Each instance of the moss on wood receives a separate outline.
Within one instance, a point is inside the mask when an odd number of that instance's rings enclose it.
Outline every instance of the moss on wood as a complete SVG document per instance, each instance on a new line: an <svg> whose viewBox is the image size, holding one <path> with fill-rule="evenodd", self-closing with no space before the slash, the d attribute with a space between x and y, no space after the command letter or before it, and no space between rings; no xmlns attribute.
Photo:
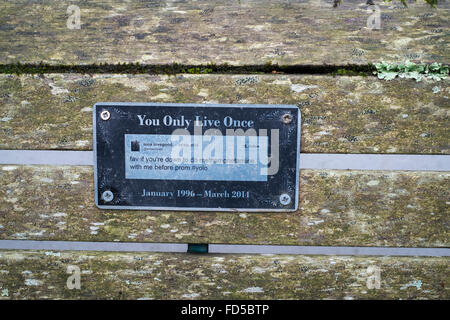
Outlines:
<svg viewBox="0 0 450 320"><path fill-rule="evenodd" d="M449 229L448 200L450 196L450 174L442 172L414 172L311 170L301 170L299 210L295 212L279 213L182 212L160 211L99 210L94 205L93 176L92 167L18 166L0 166L0 239L64 240L85 241L131 241L154 242L208 243L277 244L353 246L449 247Z"/></svg>
<svg viewBox="0 0 450 320"><path fill-rule="evenodd" d="M398 299L446 299L450 297L449 286L448 258L412 257L367 257L276 255L200 255L178 254L132 253L13 251L0 251L0 283L1 299ZM80 268L80 290L67 288L67 280L70 274L66 273L68 265L74 265ZM374 276L376 269L380 272L380 287L374 286L369 278Z"/></svg>
<svg viewBox="0 0 450 320"><path fill-rule="evenodd" d="M101 101L208 103L297 104L302 113L302 152L319 153L391 153L450 154L449 143L450 131L448 101L449 91L448 80L439 83L398 80L382 82L374 78L288 75L183 75L174 76L154 75L122 75L100 74L91 75L69 74L51 74L47 75L0 75L0 149L63 149L92 150L92 105Z"/></svg>
<svg viewBox="0 0 450 320"><path fill-rule="evenodd" d="M449 6L447 2L440 3L437 10L423 3L412 4L406 9L399 3L377 3L381 11L381 30L371 30L366 27L371 12L363 0L346 0L339 8L333 9L331 1L320 1L316 0L289 2L282 0L253 0L240 4L236 1L226 2L215 0L193 2L153 2L106 0L99 3L90 1L77 4L80 9L81 29L67 29L69 1L32 2L25 0L4 2L0 15L0 20L5 22L0 29L0 53L0 63L7 64L19 62L36 64L40 62L68 65L135 63L148 64L204 64L208 63L238 65L262 65L268 62L281 65L338 65L353 64L364 65L382 60L390 62L401 62L407 59L416 61L449 63L450 58L447 47Z"/></svg>

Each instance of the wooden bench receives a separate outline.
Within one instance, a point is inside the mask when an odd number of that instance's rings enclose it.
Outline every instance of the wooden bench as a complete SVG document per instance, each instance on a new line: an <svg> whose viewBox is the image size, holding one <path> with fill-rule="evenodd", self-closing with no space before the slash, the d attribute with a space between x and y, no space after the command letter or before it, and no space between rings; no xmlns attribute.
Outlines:
<svg viewBox="0 0 450 320"><path fill-rule="evenodd" d="M347 0L336 9L327 1L186 1L111 1L93 2L50 1L39 3L21 0L13 2L3 1L0 13L0 61L3 72L0 76L0 148L4 150L92 150L92 106L99 101L147 102L296 104L302 111L301 153L399 154L449 155L449 80L440 82L404 80L382 81L371 75L353 75L363 69L381 60L449 63L449 4L444 3L433 9L422 3L411 4L406 10L400 3L380 3L382 30L369 30L365 23L370 13L363 1ZM301 169L299 210L295 212L255 213L100 210L94 205L93 166L29 165L6 163L0 166L0 240L23 240L279 245L353 247L449 248L450 173L446 171L412 171ZM449 299L449 255L433 257L422 256L255 254L205 254L138 252L116 252L0 249L0 299L72 298L138 299ZM70 264L81 269L81 290L70 290L66 285ZM73 4L80 6L81 29L69 29L67 7ZM381 285L373 287L368 282L376 274ZM329 68L349 75L323 74ZM14 74L18 69L34 73ZM68 69L87 73L66 73ZM170 70L185 71L173 75Z"/></svg>

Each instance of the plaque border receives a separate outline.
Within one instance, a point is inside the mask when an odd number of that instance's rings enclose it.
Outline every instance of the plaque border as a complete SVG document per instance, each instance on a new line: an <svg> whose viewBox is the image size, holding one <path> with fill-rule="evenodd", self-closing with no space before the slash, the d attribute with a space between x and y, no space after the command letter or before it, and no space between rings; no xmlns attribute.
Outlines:
<svg viewBox="0 0 450 320"><path fill-rule="evenodd" d="M301 138L301 111L296 105L280 104L217 104L195 103L162 103L154 102L150 103L142 102L96 102L93 107L93 140L94 174L94 193L95 205L100 209L127 210L167 211L197 211L242 212L293 212L298 210L299 192L300 158L301 152L300 146ZM97 115L97 109L102 106L118 106L165 107L211 107L234 108L264 108L271 109L275 108L282 109L287 109L296 108L298 112L297 131L298 132L297 139L296 168L296 180L295 203L294 208L279 209L261 208L215 208L181 207L166 207L144 206L113 206L101 205L98 203L97 164L97 141L96 137L97 129L97 125L96 121Z"/></svg>

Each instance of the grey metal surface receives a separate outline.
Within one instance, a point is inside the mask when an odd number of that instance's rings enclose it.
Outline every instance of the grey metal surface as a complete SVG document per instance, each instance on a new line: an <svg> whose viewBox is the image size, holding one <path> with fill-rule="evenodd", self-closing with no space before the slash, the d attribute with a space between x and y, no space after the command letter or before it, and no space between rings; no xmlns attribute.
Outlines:
<svg viewBox="0 0 450 320"><path fill-rule="evenodd" d="M409 248L387 247L344 247L322 246L287 246L265 245L233 245L209 244L209 253L214 254L276 254L309 255L334 255L357 256L440 256L446 257L450 256L450 249L446 248ZM158 243L142 243L120 242L90 242L68 241L44 241L22 240L0 240L0 250L47 250L64 251L68 250L77 251L98 251L121 252L179 252L183 253L187 252L188 244Z"/></svg>
<svg viewBox="0 0 450 320"><path fill-rule="evenodd" d="M0 150L0 164L25 165L75 165L73 166L82 165L91 166L94 164L93 151L66 151L20 150Z"/></svg>
<svg viewBox="0 0 450 320"><path fill-rule="evenodd" d="M70 241L45 241L23 240L0 240L0 249L34 250L38 250L77 251L103 251L126 252L187 252L187 244L167 243L141 243L119 242L92 242Z"/></svg>
<svg viewBox="0 0 450 320"><path fill-rule="evenodd" d="M332 169L371 170L395 170L418 171L450 171L450 155L412 155L390 154L301 154L300 156L300 168L305 169Z"/></svg>
<svg viewBox="0 0 450 320"><path fill-rule="evenodd" d="M368 154L314 154L300 153L300 169L312 169L373 170L393 170L416 171L450 171L450 155L412 155ZM31 150L0 150L0 164L23 165L82 165L91 166L94 164L93 151L53 151Z"/></svg>
<svg viewBox="0 0 450 320"><path fill-rule="evenodd" d="M211 244L209 247L209 253L227 253L258 254L289 254L312 255L327 255L374 256L450 256L450 249L446 248L409 248L387 247L348 247L326 246L287 246L265 245L229 245Z"/></svg>

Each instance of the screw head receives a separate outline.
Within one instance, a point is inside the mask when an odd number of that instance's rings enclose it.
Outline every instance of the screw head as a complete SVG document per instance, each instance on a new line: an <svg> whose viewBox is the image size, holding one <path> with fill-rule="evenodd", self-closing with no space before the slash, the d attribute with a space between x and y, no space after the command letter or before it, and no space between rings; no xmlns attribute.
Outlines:
<svg viewBox="0 0 450 320"><path fill-rule="evenodd" d="M110 112L106 110L104 110L100 113L100 117L101 119L106 121L107 120L110 118Z"/></svg>
<svg viewBox="0 0 450 320"><path fill-rule="evenodd" d="M287 205L291 202L291 198L288 194L284 193L282 194L281 194L279 199L281 204L283 205Z"/></svg>
<svg viewBox="0 0 450 320"><path fill-rule="evenodd" d="M282 121L284 124L288 124L292 122L293 118L291 114L284 114L282 117Z"/></svg>
<svg viewBox="0 0 450 320"><path fill-rule="evenodd" d="M108 190L107 190L103 192L101 197L105 202L109 202L113 200L114 198L114 196L112 192Z"/></svg>

